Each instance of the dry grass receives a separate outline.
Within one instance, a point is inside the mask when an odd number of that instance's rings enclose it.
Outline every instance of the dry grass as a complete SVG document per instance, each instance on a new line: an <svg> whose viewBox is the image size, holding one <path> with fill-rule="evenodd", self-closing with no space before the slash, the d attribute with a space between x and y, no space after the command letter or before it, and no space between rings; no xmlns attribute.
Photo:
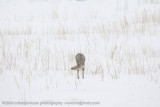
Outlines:
<svg viewBox="0 0 160 107"><path fill-rule="evenodd" d="M131 15L117 15L118 19L114 18L111 20L105 20L106 16L104 11L98 10L92 10L92 6L84 15L82 8L75 10L69 9L63 10L59 7L54 7L47 14L42 12L39 17L35 16L28 16L26 22L21 26L22 21L17 15L13 22L19 25L8 27L3 27L0 30L1 52L1 56L0 62L3 66L0 66L0 72L7 70L16 71L20 71L22 76L23 78L31 78L33 71L34 71L40 76L48 75L48 71L62 72L66 75L71 75L73 74L69 68L74 65L75 61L74 57L77 52L83 52L86 56L87 60L86 65L86 73L96 75L100 74L103 81L106 73L112 73L114 67L115 73L124 72L130 74L137 74L141 73L144 74L150 72L159 71L159 57L160 48L158 46L157 50L151 49L155 47L151 45L155 40L151 43L147 43L144 36L148 33L152 38L152 35L156 35L159 29L158 28L160 24L160 14L159 10L155 8L152 12L147 8L141 9L138 13L135 8L135 12ZM128 1L126 0L125 1L122 7L117 4L117 10L124 11L128 10ZM146 0L140 5L148 4L158 4L158 0ZM138 47L131 46L132 38L137 40L137 46L141 47L141 49L135 49ZM117 76L113 75L113 78L117 78ZM145 47L150 46L148 50ZM82 15L81 19L77 18ZM145 46L143 46L143 42L145 42ZM149 62L151 63L144 63Z"/></svg>

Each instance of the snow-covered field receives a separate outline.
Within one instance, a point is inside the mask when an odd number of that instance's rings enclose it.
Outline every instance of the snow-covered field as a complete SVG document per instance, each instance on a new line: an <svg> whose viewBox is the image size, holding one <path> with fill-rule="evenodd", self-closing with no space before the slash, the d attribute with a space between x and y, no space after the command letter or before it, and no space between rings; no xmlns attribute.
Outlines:
<svg viewBox="0 0 160 107"><path fill-rule="evenodd" d="M160 107L160 1L156 0L16 0L1 0L0 3L0 102L0 106L18 106L13 102L39 102L39 104L29 104L32 106L41 106L42 102L47 102L44 106L50 105L59 106L63 102L63 106L82 106L121 107ZM83 79L80 71L80 79L76 79L76 71L71 71L70 68L76 64L75 55L79 52L83 53L86 57L86 61L85 78ZM75 104L65 104L65 102L71 102ZM11 104L4 104L6 100ZM25 106L24 103L19 106ZM90 102L90 104L84 103L86 102ZM101 104L94 104L97 102Z"/></svg>

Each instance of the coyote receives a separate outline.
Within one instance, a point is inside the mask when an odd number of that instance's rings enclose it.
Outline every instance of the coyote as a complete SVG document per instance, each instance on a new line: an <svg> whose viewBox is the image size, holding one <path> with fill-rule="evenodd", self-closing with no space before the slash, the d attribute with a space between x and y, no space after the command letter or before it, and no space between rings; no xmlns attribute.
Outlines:
<svg viewBox="0 0 160 107"><path fill-rule="evenodd" d="M71 70L77 70L77 76L79 80L79 70L82 70L82 78L84 78L85 62L85 57L82 53L78 53L75 58L76 58L76 61L77 65L72 67Z"/></svg>

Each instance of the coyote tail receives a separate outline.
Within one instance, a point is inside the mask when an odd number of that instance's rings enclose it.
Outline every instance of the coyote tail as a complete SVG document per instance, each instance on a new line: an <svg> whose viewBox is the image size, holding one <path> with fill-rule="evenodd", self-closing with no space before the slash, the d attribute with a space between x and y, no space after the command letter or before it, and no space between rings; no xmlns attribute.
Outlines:
<svg viewBox="0 0 160 107"><path fill-rule="evenodd" d="M70 69L73 70L78 70L79 68L79 66L77 65L75 66L74 66Z"/></svg>

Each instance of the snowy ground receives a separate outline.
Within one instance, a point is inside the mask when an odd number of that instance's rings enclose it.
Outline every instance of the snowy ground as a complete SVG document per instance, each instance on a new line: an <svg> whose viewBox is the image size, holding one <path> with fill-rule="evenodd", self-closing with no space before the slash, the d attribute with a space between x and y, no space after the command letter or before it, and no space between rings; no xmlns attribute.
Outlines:
<svg viewBox="0 0 160 107"><path fill-rule="evenodd" d="M74 104L65 104L65 102L92 102L92 104L83 104L83 106L119 107L160 107L160 32L160 1L156 0L22 0L1 0L0 3L0 102L0 106L18 106L12 103L15 102L49 102L45 105L59 104L55 102L63 102L63 106L82 106L80 103ZM76 71L71 71L70 68L76 64L75 59L75 55L79 52L83 53L86 57L86 63L85 78L83 79L80 71L80 79L76 79ZM3 104L4 101L9 101L11 104ZM93 102L100 102L100 104L93 104ZM31 106L43 106L39 104L33 105Z"/></svg>

